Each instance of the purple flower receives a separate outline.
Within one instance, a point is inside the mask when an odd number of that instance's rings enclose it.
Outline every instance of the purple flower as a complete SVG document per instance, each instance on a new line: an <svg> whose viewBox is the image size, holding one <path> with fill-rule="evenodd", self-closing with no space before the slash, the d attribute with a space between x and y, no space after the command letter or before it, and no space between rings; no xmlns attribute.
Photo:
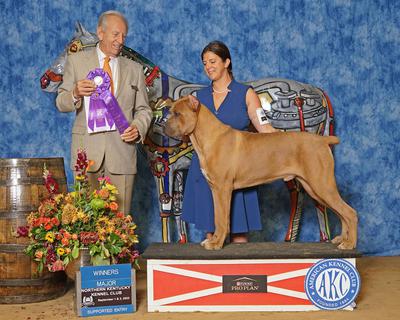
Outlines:
<svg viewBox="0 0 400 320"><path fill-rule="evenodd" d="M20 237L27 237L29 232L29 226L19 226L17 229L17 236Z"/></svg>

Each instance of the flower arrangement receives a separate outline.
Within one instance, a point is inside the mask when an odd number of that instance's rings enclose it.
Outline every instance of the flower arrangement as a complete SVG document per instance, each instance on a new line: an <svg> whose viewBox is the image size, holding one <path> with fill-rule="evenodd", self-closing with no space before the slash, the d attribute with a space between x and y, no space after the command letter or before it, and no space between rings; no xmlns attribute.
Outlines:
<svg viewBox="0 0 400 320"><path fill-rule="evenodd" d="M17 231L19 236L26 236L30 237L30 243L24 252L38 262L38 271L42 272L44 267L53 272L63 270L72 260L77 259L82 248L88 248L93 265L121 263L133 263L138 267L138 251L133 248L138 241L138 237L135 232L136 226L131 217L118 210L117 197L118 191L107 176L98 179L99 187L91 192L87 174L90 163L87 158L85 151L79 149L75 169L76 173L74 190L66 194L58 193L58 185L49 171L45 167L43 173L44 183L49 193L49 197L41 202L37 210L27 217L28 226L24 227L19 227Z"/></svg>

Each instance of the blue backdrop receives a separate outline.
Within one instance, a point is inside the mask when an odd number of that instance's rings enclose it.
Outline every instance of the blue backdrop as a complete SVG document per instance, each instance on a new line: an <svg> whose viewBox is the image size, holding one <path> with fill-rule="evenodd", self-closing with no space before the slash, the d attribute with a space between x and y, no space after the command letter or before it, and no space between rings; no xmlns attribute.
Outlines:
<svg viewBox="0 0 400 320"><path fill-rule="evenodd" d="M400 1L376 0L348 1L344 0L308 1L245 1L241 0L157 1L142 0L96 1L36 0L24 1L2 0L0 6L2 31L0 35L0 71L0 87L2 96L0 124L0 157L64 157L66 166L69 167L69 149L73 114L60 114L55 107L55 95L41 92L39 78L63 49L73 34L75 21L80 20L89 31L95 32L98 14L106 10L115 9L125 13L131 27L125 43L154 62L170 75L196 83L207 83L199 56L202 49L209 41L216 39L224 41L231 49L234 71L239 82L268 77L290 78L315 85L324 89L330 97L335 111L336 134L341 138L341 144L335 148L337 183L343 198L359 212L359 236L358 247L364 254L385 255L398 255L400 251L400 236L399 213L400 209L399 150L400 133L399 127L400 35ZM140 156L139 174L136 181L133 212L141 239L141 250L151 242L161 240L160 224L154 183L144 157ZM263 215L264 231L252 235L252 241L283 241L288 220L289 198L282 182L260 187L260 199ZM316 215L309 204L303 220L300 241L317 241L319 237ZM337 219L331 214L330 218L335 234L340 230ZM198 241L202 237L199 231L191 230L191 241ZM69 183L73 182L68 168Z"/></svg>

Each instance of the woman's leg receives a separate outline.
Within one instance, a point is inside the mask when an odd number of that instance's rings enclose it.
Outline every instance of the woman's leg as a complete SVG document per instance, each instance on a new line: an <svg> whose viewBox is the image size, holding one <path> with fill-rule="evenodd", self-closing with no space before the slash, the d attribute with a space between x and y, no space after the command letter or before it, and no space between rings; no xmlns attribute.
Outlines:
<svg viewBox="0 0 400 320"><path fill-rule="evenodd" d="M231 243L247 243L248 241L248 237L247 233L231 233L230 239L231 237Z"/></svg>

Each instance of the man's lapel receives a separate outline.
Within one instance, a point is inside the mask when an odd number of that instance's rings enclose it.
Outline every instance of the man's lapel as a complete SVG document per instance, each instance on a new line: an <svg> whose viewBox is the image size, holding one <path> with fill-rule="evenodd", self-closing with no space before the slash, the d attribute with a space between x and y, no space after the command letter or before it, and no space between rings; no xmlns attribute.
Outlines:
<svg viewBox="0 0 400 320"><path fill-rule="evenodd" d="M96 68L100 68L99 63L98 54L97 56L97 51L95 48L93 51L92 49L90 54L86 56L87 58L86 64L85 67L88 66L88 68L90 71L95 69Z"/></svg>
<svg viewBox="0 0 400 320"><path fill-rule="evenodd" d="M121 95L121 91L124 83L127 76L127 71L126 73L127 68L125 59L122 59L119 55L118 60L118 82L117 93L116 91L115 96L117 99L120 93Z"/></svg>

